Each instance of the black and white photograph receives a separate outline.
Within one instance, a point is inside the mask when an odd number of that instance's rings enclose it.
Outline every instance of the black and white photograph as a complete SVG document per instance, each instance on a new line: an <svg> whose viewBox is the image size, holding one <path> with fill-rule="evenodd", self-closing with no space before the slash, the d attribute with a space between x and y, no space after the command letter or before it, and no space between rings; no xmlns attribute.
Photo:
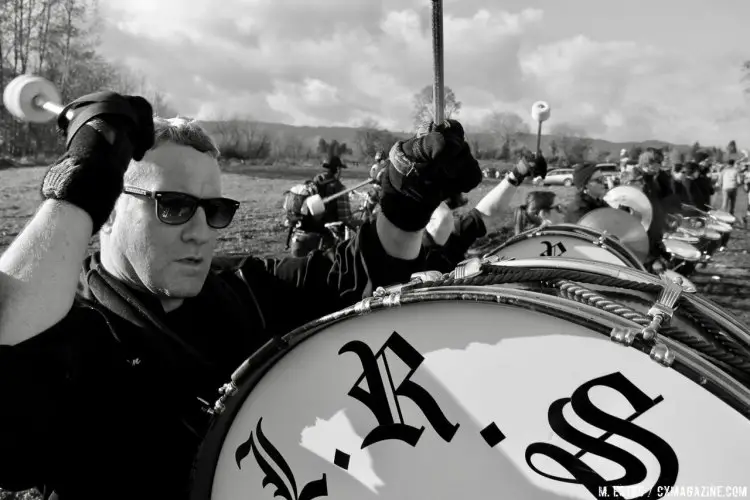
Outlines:
<svg viewBox="0 0 750 500"><path fill-rule="evenodd" d="M0 500L455 500L459 499L572 500L750 497L750 0L0 0Z"/></svg>

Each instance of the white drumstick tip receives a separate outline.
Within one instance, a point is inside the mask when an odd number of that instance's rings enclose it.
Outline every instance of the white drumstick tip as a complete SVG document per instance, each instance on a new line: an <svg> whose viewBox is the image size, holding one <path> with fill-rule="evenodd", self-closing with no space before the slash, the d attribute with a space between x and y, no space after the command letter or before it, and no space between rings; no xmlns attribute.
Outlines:
<svg viewBox="0 0 750 500"><path fill-rule="evenodd" d="M532 105L531 114L533 119L538 122L543 122L549 119L551 114L551 109L548 103L544 101L537 101Z"/></svg>

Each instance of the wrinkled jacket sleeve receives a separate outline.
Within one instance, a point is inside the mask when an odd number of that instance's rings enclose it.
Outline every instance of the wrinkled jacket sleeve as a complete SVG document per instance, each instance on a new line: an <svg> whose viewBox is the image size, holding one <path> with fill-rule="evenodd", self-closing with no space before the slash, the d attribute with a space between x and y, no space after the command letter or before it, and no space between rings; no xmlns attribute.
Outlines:
<svg viewBox="0 0 750 500"><path fill-rule="evenodd" d="M389 256L381 245L374 219L366 222L352 239L338 245L332 255L316 250L304 257L270 258L264 259L248 258L242 266L244 277L249 286L255 290L254 295L265 315L267 327L277 333L284 333L307 322L349 306L372 294L377 287L408 282L412 273L423 270L425 261L425 251L414 261L406 261Z"/></svg>
<svg viewBox="0 0 750 500"><path fill-rule="evenodd" d="M56 472L55 460L60 458L48 450L56 449L56 443L65 431L63 423L71 404L74 385L81 366L80 358L87 352L94 353L101 352L102 345L95 345L92 339L106 339L106 336L89 336L87 332L108 327L101 316L89 308L76 304L64 319L49 329L25 341L13 346L0 345L0 451L0 488L13 491L19 491L43 486L44 478L53 477ZM95 411L96 396L92 395L91 403Z"/></svg>

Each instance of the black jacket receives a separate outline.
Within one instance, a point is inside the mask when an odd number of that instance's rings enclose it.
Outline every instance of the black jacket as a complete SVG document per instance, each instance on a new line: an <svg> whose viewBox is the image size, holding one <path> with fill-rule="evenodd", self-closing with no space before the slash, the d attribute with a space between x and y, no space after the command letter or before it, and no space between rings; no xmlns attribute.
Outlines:
<svg viewBox="0 0 750 500"><path fill-rule="evenodd" d="M423 246L426 250L425 270L434 270L446 273L453 271L460 262L464 260L467 252L472 245L487 232L482 215L478 210L473 209L455 218L453 231L444 245L440 246L436 244L429 234L425 231L423 239Z"/></svg>
<svg viewBox="0 0 750 500"><path fill-rule="evenodd" d="M388 257L380 244L373 223L366 223L355 238L337 247L333 262L318 251L299 259L216 258L203 290L174 311L166 314L157 300L123 289L100 267L96 254L84 264L77 301L66 317L51 329L15 346L0 346L0 488L18 491L35 487L58 494L59 499L185 499L195 452L210 422L199 399L212 403L218 398L217 388L229 381L232 372L252 353L270 339L314 319L357 302L379 286L408 281L411 273L424 268L424 256L409 262Z"/></svg>

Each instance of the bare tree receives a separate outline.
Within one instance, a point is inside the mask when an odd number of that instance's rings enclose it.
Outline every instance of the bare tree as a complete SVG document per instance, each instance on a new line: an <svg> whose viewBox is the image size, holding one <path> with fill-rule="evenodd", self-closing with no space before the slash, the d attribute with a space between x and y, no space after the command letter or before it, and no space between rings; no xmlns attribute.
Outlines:
<svg viewBox="0 0 750 500"><path fill-rule="evenodd" d="M568 123L561 123L556 125L552 129L552 133L559 137L559 149L561 153L570 164L581 163L590 159L592 151L592 141L585 137L585 129Z"/></svg>
<svg viewBox="0 0 750 500"><path fill-rule="evenodd" d="M373 119L365 119L358 129L355 138L356 145L362 157L373 158L379 149L387 153L398 139L394 134L384 129Z"/></svg>
<svg viewBox="0 0 750 500"><path fill-rule="evenodd" d="M509 148L513 146L519 136L529 132L529 127L519 115L511 112L494 112L486 118L484 122L484 129L497 137L497 145L501 147L505 145Z"/></svg>
<svg viewBox="0 0 750 500"><path fill-rule="evenodd" d="M415 127L426 121L434 121L434 104L433 87L428 85L415 95L413 101L413 122ZM462 105L456 98L455 93L448 87L444 87L444 115L446 119L450 118L459 113Z"/></svg>
<svg viewBox="0 0 750 500"><path fill-rule="evenodd" d="M215 128L215 139L221 153L222 157L245 160L252 159L261 159L268 158L272 151L272 141L269 133L261 126L254 122L237 118L230 118L216 122Z"/></svg>

